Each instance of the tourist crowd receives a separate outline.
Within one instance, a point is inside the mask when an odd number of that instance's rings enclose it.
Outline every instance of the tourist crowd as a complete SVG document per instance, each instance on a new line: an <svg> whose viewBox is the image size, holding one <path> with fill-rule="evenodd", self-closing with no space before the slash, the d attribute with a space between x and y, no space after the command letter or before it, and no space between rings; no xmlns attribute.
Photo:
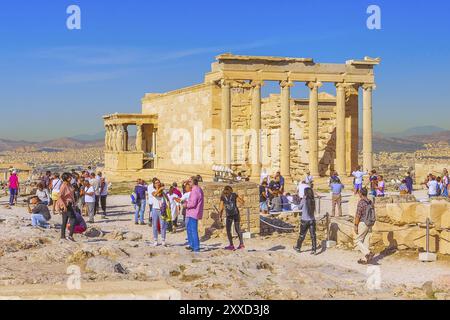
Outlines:
<svg viewBox="0 0 450 320"><path fill-rule="evenodd" d="M74 170L61 175L48 171L40 177L35 195L29 199L28 209L33 227L48 228L52 214L62 214L61 239L75 241L73 237L74 233L82 233L88 229L83 215L88 217L88 223L94 223L96 215L100 213L102 219L107 219L107 199L110 186L101 172L96 172L89 167L79 173ZM185 228L188 244L187 249L196 252L200 252L200 243L197 225L203 216L204 198L203 191L199 184L202 180L201 176L194 176L183 182L180 188L176 182L167 186L156 177L147 183L142 179L138 179L131 195L131 202L134 207L134 224L139 225L148 225L152 227L153 246L166 246L167 232L177 232L181 226ZM317 249L316 228L316 200L319 196L314 190L314 178L308 170L304 177L297 185L295 194L286 191L285 178L278 171L273 177L264 171L261 176L259 188L259 203L260 213L264 215L291 211L300 213L300 234L294 249L299 253L308 231L312 241L312 254L316 254ZM365 257L358 262L364 264L369 263L373 258L366 241L376 220L373 202L369 197L384 197L386 186L383 176L373 170L369 173L364 171L358 166L352 173L354 194L360 197L355 215L354 226L356 244ZM239 209L244 203L244 199L232 190L232 186L226 185L220 197L220 203L218 211L220 220L224 222L229 243L225 250L233 250L245 248L240 225L241 220ZM448 197L450 188L448 171L444 168L442 176L429 175L423 183L427 188L429 197ZM332 211L331 216L342 216L342 193L345 187L336 171L330 174L328 186L331 194ZM11 206L16 203L20 184L17 172L12 170L8 183L10 197L8 202ZM413 194L413 179L409 171L399 186L400 194ZM234 247L232 232L233 226L239 240L239 245ZM237 182L248 180L239 173ZM66 229L69 234L66 238Z"/></svg>

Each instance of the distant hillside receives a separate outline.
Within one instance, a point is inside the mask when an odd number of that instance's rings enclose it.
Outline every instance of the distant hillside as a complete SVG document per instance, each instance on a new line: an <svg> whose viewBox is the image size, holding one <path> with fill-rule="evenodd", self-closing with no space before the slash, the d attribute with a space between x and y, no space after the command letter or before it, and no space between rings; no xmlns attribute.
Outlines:
<svg viewBox="0 0 450 320"><path fill-rule="evenodd" d="M102 131L94 134L83 134L71 137L71 139L77 140L80 141L96 141L104 139L105 133L106 132Z"/></svg>
<svg viewBox="0 0 450 320"><path fill-rule="evenodd" d="M410 137L419 136L425 136L434 134L447 131L444 129L440 127L429 125L425 126L423 126L413 127L400 132L385 134L385 136L410 139Z"/></svg>
<svg viewBox="0 0 450 320"><path fill-rule="evenodd" d="M71 138L59 138L61 139L57 139L43 142L36 145L39 148L53 148L70 149L88 147L94 147L103 146L104 142L104 140L88 141L84 141Z"/></svg>
<svg viewBox="0 0 450 320"><path fill-rule="evenodd" d="M97 147L102 147L104 144L104 140L88 141L84 141L71 138L63 138L59 139L56 139L43 142L16 141L0 139L0 152L17 150L18 151L28 151L44 149L72 149L76 148Z"/></svg>
<svg viewBox="0 0 450 320"><path fill-rule="evenodd" d="M386 137L381 135L375 134L373 137L373 148L374 152L413 152L424 148L424 143L418 140L402 138L390 137ZM360 150L362 150L362 137L360 134L359 145Z"/></svg>
<svg viewBox="0 0 450 320"><path fill-rule="evenodd" d="M421 135L411 136L407 138L415 141L419 141L423 143L431 143L442 142L446 142L450 144L450 131L440 131L432 134L426 135Z"/></svg>

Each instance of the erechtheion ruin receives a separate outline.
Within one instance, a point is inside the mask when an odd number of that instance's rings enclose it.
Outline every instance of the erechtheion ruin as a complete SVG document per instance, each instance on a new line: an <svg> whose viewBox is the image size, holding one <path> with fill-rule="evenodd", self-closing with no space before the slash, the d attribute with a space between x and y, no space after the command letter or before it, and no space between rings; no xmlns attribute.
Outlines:
<svg viewBox="0 0 450 320"><path fill-rule="evenodd" d="M207 177L212 175L212 165L224 165L236 171L241 171L258 181L262 170L269 173L279 170L286 178L299 179L308 168L314 176L324 175L335 169L342 175L349 174L358 163L358 148L359 112L358 99L360 88L363 96L363 165L366 170L372 170L372 92L375 86L374 67L380 63L379 59L348 60L345 64L317 63L312 58L292 58L223 54L218 56L201 84L165 93L148 93L142 98L142 114L112 114L104 117L106 131L105 144L105 171L111 179L125 180L156 175L176 175L200 174ZM303 84L309 89L309 99L291 99L291 87ZM262 99L261 88L268 81L277 81L281 91ZM137 125L135 148L130 148L128 130L129 125ZM335 84L336 96L318 90L326 82Z"/></svg>

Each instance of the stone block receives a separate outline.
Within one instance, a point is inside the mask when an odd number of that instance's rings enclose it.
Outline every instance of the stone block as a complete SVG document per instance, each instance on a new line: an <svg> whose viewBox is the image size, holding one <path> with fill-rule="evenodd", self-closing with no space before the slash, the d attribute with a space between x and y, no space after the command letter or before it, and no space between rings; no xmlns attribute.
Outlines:
<svg viewBox="0 0 450 320"><path fill-rule="evenodd" d="M430 214L430 218L431 220L437 228L450 228L450 203L446 201L440 201L442 200L438 201L432 201L431 203Z"/></svg>
<svg viewBox="0 0 450 320"><path fill-rule="evenodd" d="M421 203L387 203L386 206L386 215L391 219L393 223L400 225L415 223L425 223L427 218L430 217L430 205Z"/></svg>
<svg viewBox="0 0 450 320"><path fill-rule="evenodd" d="M439 249L439 253L443 254L450 255L450 231L445 230L440 233Z"/></svg>

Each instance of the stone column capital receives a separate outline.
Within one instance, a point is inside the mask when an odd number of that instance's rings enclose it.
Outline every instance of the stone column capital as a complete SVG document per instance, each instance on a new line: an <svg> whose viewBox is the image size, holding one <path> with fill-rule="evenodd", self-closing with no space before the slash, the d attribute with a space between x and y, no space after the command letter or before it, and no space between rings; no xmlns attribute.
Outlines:
<svg viewBox="0 0 450 320"><path fill-rule="evenodd" d="M288 80L284 80L279 82L281 88L287 88L285 87L289 88L294 86L293 82Z"/></svg>
<svg viewBox="0 0 450 320"><path fill-rule="evenodd" d="M309 81L311 82L306 82L306 86L310 89L312 90L314 89L318 89L323 86L322 82L318 81Z"/></svg>
<svg viewBox="0 0 450 320"><path fill-rule="evenodd" d="M264 81L260 80L252 80L250 84L253 88L258 88L256 87L262 88L260 87L264 86Z"/></svg>
<svg viewBox="0 0 450 320"><path fill-rule="evenodd" d="M364 90L368 90L371 91L376 89L376 85L373 83L364 83L362 86L362 87Z"/></svg>
<svg viewBox="0 0 450 320"><path fill-rule="evenodd" d="M224 87L231 87L233 83L233 81L224 79L222 79L219 81L219 85L223 88Z"/></svg>
<svg viewBox="0 0 450 320"><path fill-rule="evenodd" d="M355 84L355 83L339 82L334 84L337 89L345 89L350 88L356 85Z"/></svg>

